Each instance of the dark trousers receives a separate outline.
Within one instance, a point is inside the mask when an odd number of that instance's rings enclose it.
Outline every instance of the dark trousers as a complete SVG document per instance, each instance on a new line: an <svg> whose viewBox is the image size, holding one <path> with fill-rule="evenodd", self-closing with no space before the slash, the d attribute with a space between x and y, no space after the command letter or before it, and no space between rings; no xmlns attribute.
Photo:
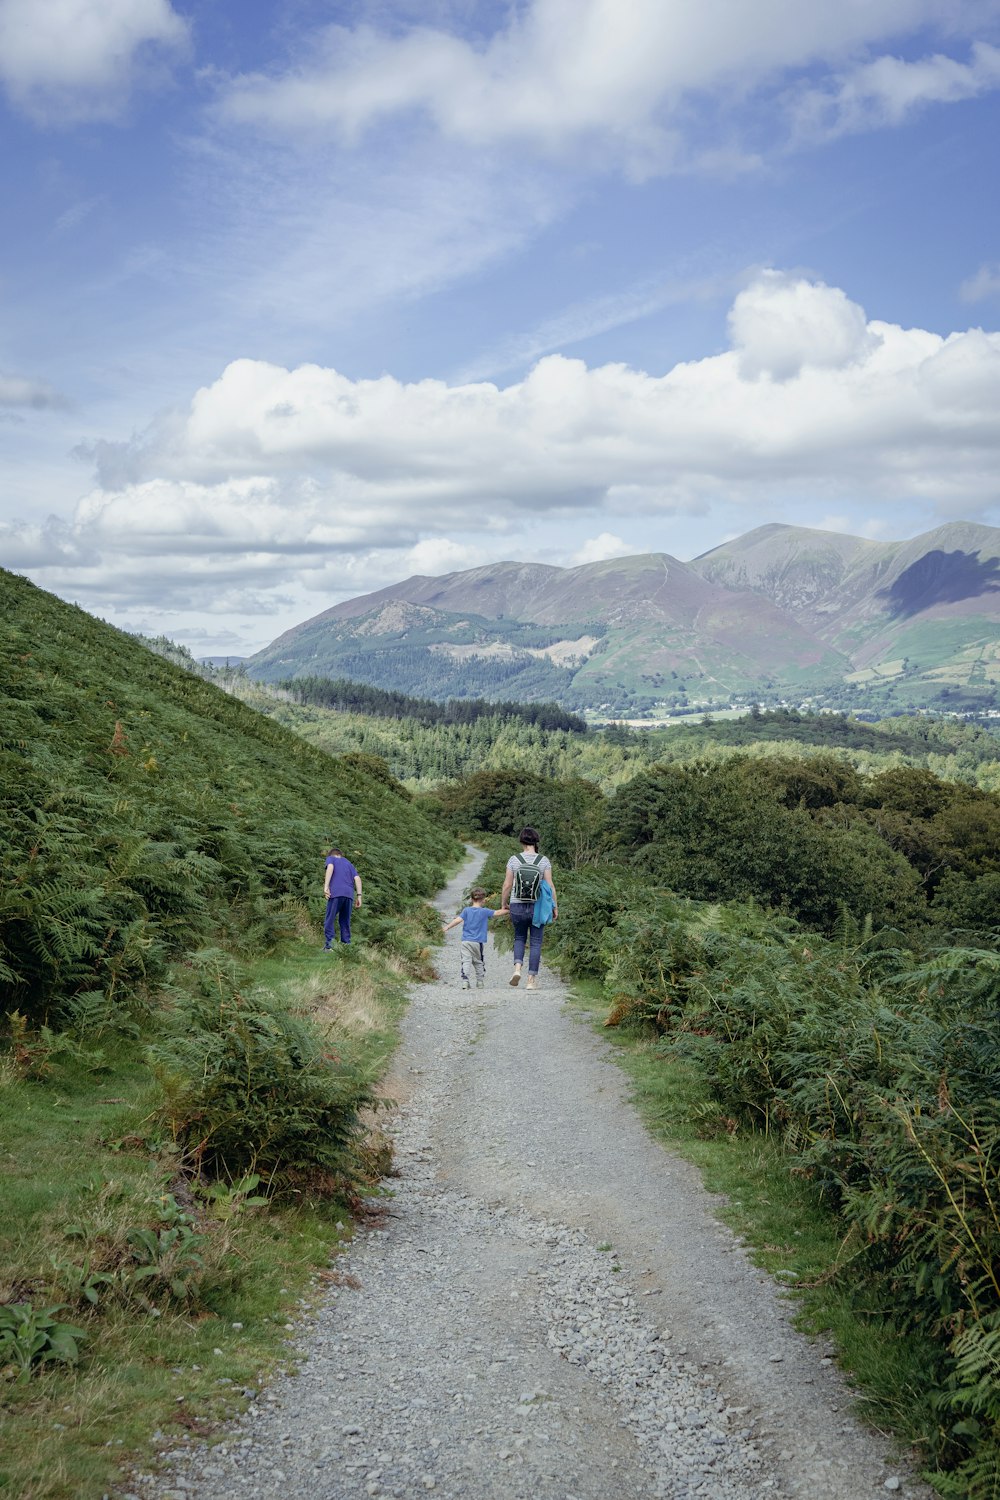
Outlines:
<svg viewBox="0 0 1000 1500"><path fill-rule="evenodd" d="M544 931L544 926L535 926L532 921L534 903L511 902L509 908L514 934L513 957L515 963L522 963L527 945L529 950L529 973L538 974Z"/></svg>
<svg viewBox="0 0 1000 1500"><path fill-rule="evenodd" d="M350 896L331 896L327 901L324 927L325 943L326 949L332 945L337 927L339 926L339 938L342 943L351 943L351 915L354 897Z"/></svg>

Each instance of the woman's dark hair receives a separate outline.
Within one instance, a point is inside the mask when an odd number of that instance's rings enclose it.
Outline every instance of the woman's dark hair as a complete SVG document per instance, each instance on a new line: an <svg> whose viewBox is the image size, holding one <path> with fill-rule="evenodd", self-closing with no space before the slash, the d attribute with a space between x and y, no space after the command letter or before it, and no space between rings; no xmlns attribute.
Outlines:
<svg viewBox="0 0 1000 1500"><path fill-rule="evenodd" d="M520 832L519 837L519 841L523 846L532 845L537 849L540 841L540 836L537 830L530 826L524 826Z"/></svg>

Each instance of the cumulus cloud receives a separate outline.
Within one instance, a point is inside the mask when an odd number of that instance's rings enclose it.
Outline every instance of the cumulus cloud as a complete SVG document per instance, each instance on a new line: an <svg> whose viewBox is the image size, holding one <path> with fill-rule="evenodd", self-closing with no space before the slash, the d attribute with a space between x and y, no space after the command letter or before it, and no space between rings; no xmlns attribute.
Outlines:
<svg viewBox="0 0 1000 1500"><path fill-rule="evenodd" d="M974 275L963 282L959 290L962 300L971 303L1000 297L1000 262L989 264L982 264Z"/></svg>
<svg viewBox="0 0 1000 1500"><path fill-rule="evenodd" d="M862 501L920 503L939 515L984 515L995 502L1000 450L1000 334L974 329L945 336L869 319L839 288L765 272L739 294L731 311L732 348L707 358L678 364L660 376L615 363L591 369L580 360L550 355L514 384L353 379L318 364L290 369L256 360L236 360L180 410L128 445L105 444L99 456L99 484L81 500L70 527L21 535L19 545L53 569L50 585L139 597L153 579L159 596L219 603L239 598L266 610L283 588L355 593L407 572L440 572L470 566L509 547L504 539L542 520L598 522L587 557L629 548L607 523L615 517L668 516L767 501L772 509L809 495L835 514Z"/></svg>
<svg viewBox="0 0 1000 1500"><path fill-rule="evenodd" d="M863 309L838 288L788 277L768 270L736 297L728 319L732 342L739 355L741 375L752 380L765 375L777 380L788 380L800 374L804 367L838 369L858 362L873 353L881 337L867 322Z"/></svg>
<svg viewBox="0 0 1000 1500"><path fill-rule="evenodd" d="M167 0L0 0L0 82L14 105L40 123L57 124L114 118L127 98L138 71L154 57L178 50L187 42L188 26Z"/></svg>
<svg viewBox="0 0 1000 1500"><path fill-rule="evenodd" d="M836 65L889 37L945 21L958 31L983 15L975 0L954 0L945 18L935 0L876 0L844 5L841 0L760 0L751 8L740 0L706 0L696 7L679 0L533 0L482 43L427 24L400 32L334 25L318 34L300 60L281 74L251 74L230 81L220 103L228 118L293 132L312 127L333 127L349 139L388 115L423 114L444 134L476 145L525 139L553 151L583 137L624 152L640 168L667 164L678 156L679 142L670 125L670 111L680 103L719 89L741 94L785 71ZM823 103L824 110L904 111L909 97L961 98L985 85L993 48L976 49L968 66L935 57L923 68L928 77L893 72L894 58L880 60L872 77L842 82L843 100Z"/></svg>
<svg viewBox="0 0 1000 1500"><path fill-rule="evenodd" d="M446 537L436 537L422 540L412 547L398 559L405 575L413 574L436 576L477 567L489 560L481 544L457 542Z"/></svg>
<svg viewBox="0 0 1000 1500"><path fill-rule="evenodd" d="M630 545L620 537L604 530L598 535L587 539L573 552L569 559L570 565L575 566L631 555L641 550Z"/></svg>

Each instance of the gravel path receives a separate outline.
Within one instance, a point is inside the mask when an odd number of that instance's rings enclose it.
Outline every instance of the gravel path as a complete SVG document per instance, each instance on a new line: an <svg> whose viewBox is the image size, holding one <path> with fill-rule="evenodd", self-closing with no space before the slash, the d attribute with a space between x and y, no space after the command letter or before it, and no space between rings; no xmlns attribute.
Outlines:
<svg viewBox="0 0 1000 1500"><path fill-rule="evenodd" d="M508 987L509 961L489 951L486 989L465 993L458 987L458 933L449 934L438 983L415 987L396 1070L402 1105L394 1122L398 1170L383 1227L362 1230L336 1266L351 1281L331 1293L301 1337L300 1373L278 1380L210 1450L191 1445L171 1452L168 1472L136 1486L149 1500L337 1500L341 1497L438 1495L456 1500L597 1500L606 1497L735 1500L764 1496L846 1500L887 1492L928 1500L932 1492L892 1461L890 1447L851 1417L849 1397L824 1348L790 1329L787 1304L716 1218L695 1170L651 1141L625 1097L626 1083L600 1040L562 1011L563 985L547 970L536 993ZM440 908L452 915L479 864L476 855L440 897Z"/></svg>

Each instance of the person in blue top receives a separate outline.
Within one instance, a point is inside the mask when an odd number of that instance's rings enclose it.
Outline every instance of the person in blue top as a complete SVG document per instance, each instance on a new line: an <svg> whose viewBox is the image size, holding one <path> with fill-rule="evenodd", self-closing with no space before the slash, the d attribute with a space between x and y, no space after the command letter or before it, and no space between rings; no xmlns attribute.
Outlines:
<svg viewBox="0 0 1000 1500"><path fill-rule="evenodd" d="M488 923L492 917L506 914L508 908L492 909L483 906L487 893L482 887L474 887L470 893L472 904L464 908L461 913L443 927L444 933L461 923L462 929L460 970L463 989L471 989L470 971L475 972L477 989L485 986L485 945L488 935Z"/></svg>
<svg viewBox="0 0 1000 1500"><path fill-rule="evenodd" d="M355 867L343 854L339 848L333 846L326 857L324 891L326 899L326 910L324 927L325 951L330 951L338 927L340 941L347 944L351 943L351 919L352 909L360 909L362 905L362 880Z"/></svg>

